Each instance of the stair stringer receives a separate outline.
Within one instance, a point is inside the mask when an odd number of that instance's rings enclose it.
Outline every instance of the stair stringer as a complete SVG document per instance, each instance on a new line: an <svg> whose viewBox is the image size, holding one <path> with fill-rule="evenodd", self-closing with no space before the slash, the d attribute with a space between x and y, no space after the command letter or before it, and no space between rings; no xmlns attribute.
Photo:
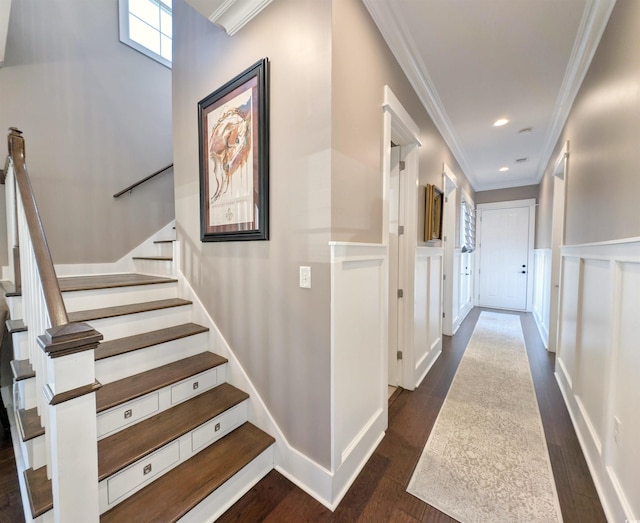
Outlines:
<svg viewBox="0 0 640 523"><path fill-rule="evenodd" d="M228 359L227 374L227 382L249 393L249 421L274 437L276 441L274 457L276 470L329 509L334 510L351 484L379 443L379 439L373 443L359 464L351 467L355 472L346 478L327 469L299 451L291 445L277 423L242 365L189 282L180 269L179 259L173 261L178 263L175 276L178 280L178 295L182 298L192 301L193 321L209 328L210 340L216 353ZM180 252L178 241L175 251Z"/></svg>

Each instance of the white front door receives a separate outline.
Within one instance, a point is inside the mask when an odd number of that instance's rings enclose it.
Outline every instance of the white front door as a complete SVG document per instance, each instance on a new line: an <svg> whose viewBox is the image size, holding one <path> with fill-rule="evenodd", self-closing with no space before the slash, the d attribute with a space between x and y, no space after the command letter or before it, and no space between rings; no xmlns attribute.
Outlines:
<svg viewBox="0 0 640 523"><path fill-rule="evenodd" d="M483 209L481 213L480 230L479 305L486 307L522 310L527 310L528 273L530 237L530 206L490 209Z"/></svg>

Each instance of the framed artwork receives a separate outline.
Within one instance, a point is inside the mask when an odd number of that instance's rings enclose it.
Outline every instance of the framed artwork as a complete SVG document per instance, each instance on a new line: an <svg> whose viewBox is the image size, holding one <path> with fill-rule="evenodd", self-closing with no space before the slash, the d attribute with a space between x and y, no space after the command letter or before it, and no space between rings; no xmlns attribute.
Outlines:
<svg viewBox="0 0 640 523"><path fill-rule="evenodd" d="M200 173L201 241L267 240L269 235L268 225L269 211L269 154L268 59L261 60L200 101L198 107Z"/></svg>
<svg viewBox="0 0 640 523"><path fill-rule="evenodd" d="M428 183L425 188L426 189L425 208L425 235L424 240L425 242L442 239L442 221L443 193L438 188Z"/></svg>

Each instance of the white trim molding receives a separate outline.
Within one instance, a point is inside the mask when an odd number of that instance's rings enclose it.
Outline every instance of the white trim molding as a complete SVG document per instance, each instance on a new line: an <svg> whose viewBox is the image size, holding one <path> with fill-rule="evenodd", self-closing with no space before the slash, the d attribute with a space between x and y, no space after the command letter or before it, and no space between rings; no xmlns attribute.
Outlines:
<svg viewBox="0 0 640 523"><path fill-rule="evenodd" d="M0 68L4 63L5 53L6 49L6 45L8 34L8 30L12 0L0 0Z"/></svg>
<svg viewBox="0 0 640 523"><path fill-rule="evenodd" d="M533 299L532 311L534 319L545 348L549 349L549 314L551 283L551 249L534 249L534 264L533 268L534 276Z"/></svg>
<svg viewBox="0 0 640 523"><path fill-rule="evenodd" d="M637 319L640 314L640 238L562 247L562 256L556 375L608 521L631 521L640 519L640 483L636 480L640 466L640 456L637 451L637 435L640 431L640 389L637 378L640 373L640 360L638 356L637 341L640 331Z"/></svg>
<svg viewBox="0 0 640 523"><path fill-rule="evenodd" d="M271 0L186 0L193 8L213 23L219 26L231 37L255 17L273 1Z"/></svg>
<svg viewBox="0 0 640 523"><path fill-rule="evenodd" d="M495 187L481 184L474 172L425 64L420 60L415 44L407 35L394 11L394 3L387 0L363 0L368 11L428 113L458 162L474 190L489 190L493 188L503 188L505 184ZM537 180L532 180L531 184L539 183L568 116L572 104L587 71L615 4L615 0L587 0L580 25L553 114L554 118L545 138L545 146L540 154L540 160L536 171L539 175Z"/></svg>

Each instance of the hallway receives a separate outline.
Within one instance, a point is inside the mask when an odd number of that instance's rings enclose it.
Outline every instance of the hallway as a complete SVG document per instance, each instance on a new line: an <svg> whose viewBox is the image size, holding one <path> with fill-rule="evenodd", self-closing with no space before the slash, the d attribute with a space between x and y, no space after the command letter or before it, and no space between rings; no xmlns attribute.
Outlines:
<svg viewBox="0 0 640 523"><path fill-rule="evenodd" d="M442 354L420 386L413 393L404 391L392 396L389 408L389 428L382 442L333 514L274 470L246 495L218 521L223 522L241 521L246 522L266 521L319 522L450 522L454 520L407 493L405 489L447 393L481 310L475 307L469 314L454 337L445 337ZM521 317L534 384L544 427L563 517L565 523L593 523L606 521L605 516L553 373L555 357L543 348L532 315L522 313Z"/></svg>

